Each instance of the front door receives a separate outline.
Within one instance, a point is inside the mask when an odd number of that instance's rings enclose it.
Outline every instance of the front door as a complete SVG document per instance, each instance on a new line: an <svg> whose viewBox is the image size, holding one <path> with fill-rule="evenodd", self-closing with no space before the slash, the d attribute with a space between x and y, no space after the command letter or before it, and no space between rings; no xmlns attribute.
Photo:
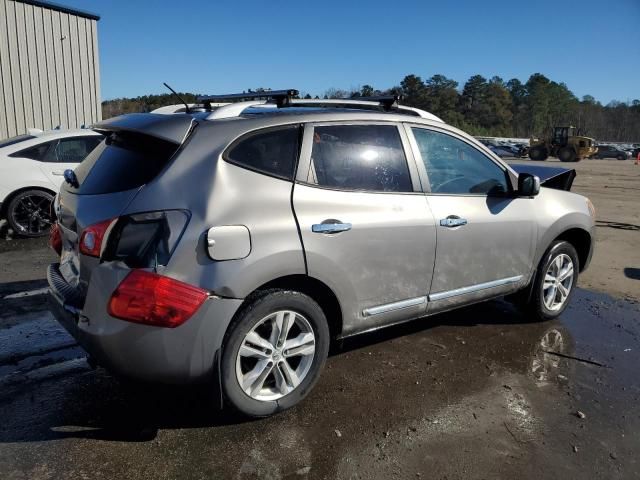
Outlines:
<svg viewBox="0 0 640 480"><path fill-rule="evenodd" d="M435 225L426 198L420 191L416 165L408 151L405 131L394 124L334 124L306 125L299 170L293 194L293 204L304 248L309 275L324 282L337 294L343 314L343 331L345 335L420 316L426 311L427 296L433 271L435 248Z"/></svg>
<svg viewBox="0 0 640 480"><path fill-rule="evenodd" d="M408 133L421 158L417 159L424 175L429 207L435 218L437 231L437 247L433 281L431 287L429 312L438 311L513 291L526 283L530 275L537 234L531 199L514 197L506 169L473 145L449 132L411 126Z"/></svg>

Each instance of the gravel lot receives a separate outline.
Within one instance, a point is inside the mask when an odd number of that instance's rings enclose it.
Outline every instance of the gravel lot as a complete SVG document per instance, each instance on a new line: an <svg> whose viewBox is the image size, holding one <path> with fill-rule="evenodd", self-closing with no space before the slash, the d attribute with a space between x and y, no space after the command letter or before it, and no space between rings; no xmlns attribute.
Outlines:
<svg viewBox="0 0 640 480"><path fill-rule="evenodd" d="M169 479L174 478L364 478L461 478L640 478L640 408L640 377L637 372L640 356L640 168L631 161L583 161L574 165L578 173L573 190L591 197L599 220L596 252L590 270L582 276L572 304L559 321L529 323L507 303L498 301L394 327L335 346L319 384L302 405L276 417L249 422L211 406L211 393L203 389L179 389L123 384L102 369L92 370L71 338L55 323L44 303L44 267L55 258L43 240L0 240L0 470L2 479L97 478Z"/></svg>

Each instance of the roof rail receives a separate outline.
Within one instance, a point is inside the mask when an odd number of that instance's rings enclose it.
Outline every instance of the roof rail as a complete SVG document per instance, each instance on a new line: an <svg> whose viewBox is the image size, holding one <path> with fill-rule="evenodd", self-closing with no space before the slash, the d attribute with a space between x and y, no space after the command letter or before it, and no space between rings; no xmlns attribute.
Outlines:
<svg viewBox="0 0 640 480"><path fill-rule="evenodd" d="M431 113L417 108L401 105L397 105L390 104L388 108L375 98L383 98L386 103L388 97L356 97L352 99L292 99L289 106L322 106L338 108L374 109L378 111L380 107L389 112L396 111L400 113L406 113L426 119L443 123L445 123L442 119ZM367 98L367 100L362 99Z"/></svg>
<svg viewBox="0 0 640 480"><path fill-rule="evenodd" d="M197 98L197 102L202 104L206 107L213 102L227 102L237 100L245 100L268 99L273 100L278 107L280 107L288 104L292 98L299 94L298 90L292 89L287 89L283 90L275 90L252 92L251 91L247 92L231 94L202 96Z"/></svg>

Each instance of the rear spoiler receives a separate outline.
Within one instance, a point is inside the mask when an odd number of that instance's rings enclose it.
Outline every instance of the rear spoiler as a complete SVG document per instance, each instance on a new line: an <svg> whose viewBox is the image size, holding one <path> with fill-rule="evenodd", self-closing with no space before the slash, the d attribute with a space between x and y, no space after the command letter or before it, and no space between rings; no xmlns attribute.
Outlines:
<svg viewBox="0 0 640 480"><path fill-rule="evenodd" d="M541 186L561 190L570 191L574 180L577 175L575 169L569 169L557 167L552 167L523 164L510 164L510 167L518 173L527 173L538 176L540 179Z"/></svg>
<svg viewBox="0 0 640 480"><path fill-rule="evenodd" d="M196 121L190 115L169 115L146 113L135 113L115 117L102 121L91 126L92 129L100 133L105 133L117 131L128 131L153 137L179 145L182 144L192 129Z"/></svg>

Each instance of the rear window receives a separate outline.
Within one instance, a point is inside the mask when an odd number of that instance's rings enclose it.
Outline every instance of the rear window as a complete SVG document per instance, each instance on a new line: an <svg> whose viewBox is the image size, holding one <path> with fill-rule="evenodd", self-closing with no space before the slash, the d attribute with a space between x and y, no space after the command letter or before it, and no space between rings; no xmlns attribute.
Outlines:
<svg viewBox="0 0 640 480"><path fill-rule="evenodd" d="M0 141L0 148L6 147L12 145L28 140L36 138L35 136L29 135L20 135L11 138Z"/></svg>
<svg viewBox="0 0 640 480"><path fill-rule="evenodd" d="M276 177L291 180L294 174L299 148L299 139L300 129L298 125L265 129L250 133L233 143L224 155L225 160L245 168Z"/></svg>
<svg viewBox="0 0 640 480"><path fill-rule="evenodd" d="M80 194L100 194L117 192L137 188L153 180L167 164L179 146L173 143L140 134L129 132L114 132L107 135L104 141L99 144L74 171L80 187L74 187L65 183L65 188L69 191Z"/></svg>

